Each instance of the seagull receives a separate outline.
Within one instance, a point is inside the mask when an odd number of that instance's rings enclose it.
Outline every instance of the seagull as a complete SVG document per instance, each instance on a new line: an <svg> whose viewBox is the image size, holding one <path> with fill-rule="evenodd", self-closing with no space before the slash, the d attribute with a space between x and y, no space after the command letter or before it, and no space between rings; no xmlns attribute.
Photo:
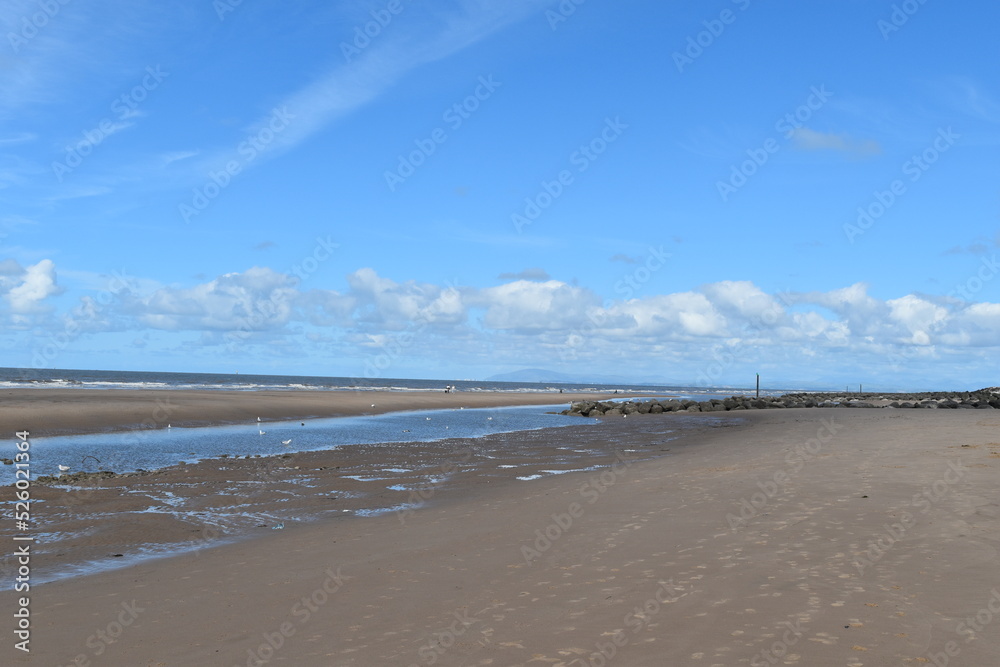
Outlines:
<svg viewBox="0 0 1000 667"><path fill-rule="evenodd" d="M491 420L493 419L492 415L491 417L487 417L487 420Z"/></svg>
<svg viewBox="0 0 1000 667"><path fill-rule="evenodd" d="M292 441L292 439L286 439L288 440L283 440L282 443L284 445L289 445Z"/></svg>
<svg viewBox="0 0 1000 667"><path fill-rule="evenodd" d="M259 430L259 434L262 435L266 434L267 433L263 430Z"/></svg>
<svg viewBox="0 0 1000 667"><path fill-rule="evenodd" d="M429 417L424 418L427 420L431 420L431 418Z"/></svg>
<svg viewBox="0 0 1000 667"><path fill-rule="evenodd" d="M261 422L261 418L259 417L257 417L257 422Z"/></svg>
<svg viewBox="0 0 1000 667"><path fill-rule="evenodd" d="M171 428L171 424L168 423L167 428L169 429Z"/></svg>
<svg viewBox="0 0 1000 667"><path fill-rule="evenodd" d="M374 408L377 406L375 404L371 404L371 407Z"/></svg>
<svg viewBox="0 0 1000 667"><path fill-rule="evenodd" d="M60 465L62 464L58 465L58 469L62 472L66 472L70 470L70 466Z"/></svg>
<svg viewBox="0 0 1000 667"><path fill-rule="evenodd" d="M273 530L282 529L284 528L284 524L283 522L279 522L279 523L272 527Z"/></svg>

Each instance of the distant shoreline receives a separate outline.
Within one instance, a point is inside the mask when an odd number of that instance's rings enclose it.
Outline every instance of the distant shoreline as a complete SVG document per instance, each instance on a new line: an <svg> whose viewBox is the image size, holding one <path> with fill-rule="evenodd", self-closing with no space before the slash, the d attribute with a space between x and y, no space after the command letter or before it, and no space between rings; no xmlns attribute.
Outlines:
<svg viewBox="0 0 1000 667"><path fill-rule="evenodd" d="M264 421L362 415L422 409L481 408L529 405L562 405L577 400L615 398L610 392L582 393L494 391L468 392L420 391L324 391L310 390L140 389L30 388L0 389L0 432L28 431L34 436L52 436L176 426L205 426ZM618 398L636 394L620 393Z"/></svg>

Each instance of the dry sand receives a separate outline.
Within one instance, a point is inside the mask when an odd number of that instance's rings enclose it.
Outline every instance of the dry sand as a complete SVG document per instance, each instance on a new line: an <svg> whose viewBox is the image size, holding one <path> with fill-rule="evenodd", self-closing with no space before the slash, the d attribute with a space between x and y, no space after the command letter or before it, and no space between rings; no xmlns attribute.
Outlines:
<svg viewBox="0 0 1000 667"><path fill-rule="evenodd" d="M299 525L243 542L36 587L31 591L32 655L18 655L9 629L0 652L2 664L172 666L187 665L672 665L737 666L994 665L1000 652L1000 415L993 412L805 409L695 415L714 427L686 434L660 453L663 431L677 415L638 415L548 432L551 438L570 443L604 440L615 449L657 454L654 459L524 482L508 478L458 487L400 521L396 515ZM15 595L0 592L1 615L12 627Z"/></svg>

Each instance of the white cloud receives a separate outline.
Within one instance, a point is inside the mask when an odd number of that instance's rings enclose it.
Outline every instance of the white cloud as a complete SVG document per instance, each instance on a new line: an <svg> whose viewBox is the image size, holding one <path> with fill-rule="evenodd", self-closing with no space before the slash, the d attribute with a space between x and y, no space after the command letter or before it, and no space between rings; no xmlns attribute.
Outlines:
<svg viewBox="0 0 1000 667"><path fill-rule="evenodd" d="M918 345L927 345L931 343L931 334L939 329L947 322L948 312L945 308L913 295L908 295L901 298L887 301L890 311L890 316L892 320L901 324L911 335L911 342Z"/></svg>
<svg viewBox="0 0 1000 667"><path fill-rule="evenodd" d="M520 280L499 286L480 290L473 302L486 310L483 320L485 328L497 330L534 331L574 328L584 325L588 307L596 305L599 301L598 297L590 291L553 280L542 282Z"/></svg>
<svg viewBox="0 0 1000 667"><path fill-rule="evenodd" d="M761 318L767 312L772 312L776 318L785 312L775 298L766 294L750 281L723 281L703 287L703 291L711 302L722 311L735 313L744 318Z"/></svg>
<svg viewBox="0 0 1000 667"><path fill-rule="evenodd" d="M58 288L54 262L45 258L36 264L23 269L13 260L8 260L0 264L0 289L8 303L11 312L15 317L42 312L46 310L44 302L50 296L56 295L62 291Z"/></svg>
<svg viewBox="0 0 1000 667"><path fill-rule="evenodd" d="M230 332L243 332L243 342L267 342L265 354L290 355L296 344L355 358L394 349L396 355L452 363L551 365L588 363L593 368L625 363L634 365L634 373L665 364L691 381L719 359L730 359L726 367L746 372L744 365L782 364L805 376L838 375L847 366L891 373L939 360L988 354L1000 342L1000 303L961 303L941 297L910 294L887 300L872 297L863 283L824 292L769 295L750 281L722 281L689 291L604 302L590 289L557 281L515 280L485 289L393 280L365 267L347 276L348 290L303 289L295 277L257 266L241 273L230 273L190 287L150 287L150 281L134 280L138 287L101 306L88 296L66 315L87 324L85 331L196 331L201 337L196 344L206 349L236 343ZM24 329L29 314L44 311L44 302L58 291L53 263L46 260L26 269L11 260L0 262L0 291L10 313L10 330Z"/></svg>
<svg viewBox="0 0 1000 667"><path fill-rule="evenodd" d="M514 280L495 287L477 288L394 281L364 267L347 276L349 290L299 289L297 278L257 266L242 273L231 273L190 288L160 287L144 296L124 295L124 313L135 320L136 328L209 331L280 331L297 323L326 329L333 328L364 341L408 329L431 327L436 335L483 340L507 336L535 338L547 344L585 341L592 349L604 345L684 345L700 342L716 346L727 338L758 346L807 346L820 349L839 349L849 344L864 347L884 345L987 345L1000 330L1000 305L982 303L948 308L945 300L911 294L885 301L870 296L864 283L826 292L790 293L777 298L748 281L724 281L703 286L699 290L604 302L592 290L558 281ZM0 281L6 281L8 292L18 280L26 283L14 295L19 308L26 309L29 301L52 293L45 280L48 265L39 265L27 282L19 276L29 274L14 263L0 263ZM471 310L481 314L470 322Z"/></svg>
<svg viewBox="0 0 1000 667"><path fill-rule="evenodd" d="M162 288L145 297L129 299L127 309L142 325L155 329L213 331L255 331L279 329L290 321L295 300L300 293L295 289L296 278L265 268L253 267L242 273L229 273L209 282L188 289Z"/></svg>
<svg viewBox="0 0 1000 667"><path fill-rule="evenodd" d="M361 322L383 326L390 329L400 329L415 323L452 322L464 317L464 308L459 290L411 281L404 283L397 283L389 279L380 277L372 268L362 268L347 277L352 296L358 309L357 316Z"/></svg>

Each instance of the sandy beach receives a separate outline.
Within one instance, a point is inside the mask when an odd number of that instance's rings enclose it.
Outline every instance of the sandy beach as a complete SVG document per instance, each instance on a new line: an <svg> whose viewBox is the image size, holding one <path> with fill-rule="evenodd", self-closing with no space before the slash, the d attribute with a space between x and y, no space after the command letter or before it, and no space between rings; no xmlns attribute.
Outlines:
<svg viewBox="0 0 1000 667"><path fill-rule="evenodd" d="M209 390L57 389L0 389L0 432L26 431L38 436L137 428L161 428L168 423L178 426L194 426L246 422L260 418L264 421L383 413L404 410L442 409L455 407L482 408L503 406L560 404L576 400L608 398L608 394L575 394L511 392L377 391L235 391Z"/></svg>
<svg viewBox="0 0 1000 667"><path fill-rule="evenodd" d="M751 665L992 665L1000 651L1000 555L1000 415L987 411L801 409L694 415L638 415L531 434L500 435L477 451L548 462L553 448L570 445L595 464L593 469L525 481L483 463L464 468L413 512L303 522L242 540L119 569L31 588L31 655L14 650L15 592L0 592L0 608L8 626L0 659L6 664L61 665L494 665ZM317 476L340 474L317 452L296 462ZM145 536L127 534L135 526L121 525L115 548ZM207 467L199 483L241 472ZM81 511L98 501L113 513L118 498L82 500ZM463 452L473 444L454 441L448 451Z"/></svg>

